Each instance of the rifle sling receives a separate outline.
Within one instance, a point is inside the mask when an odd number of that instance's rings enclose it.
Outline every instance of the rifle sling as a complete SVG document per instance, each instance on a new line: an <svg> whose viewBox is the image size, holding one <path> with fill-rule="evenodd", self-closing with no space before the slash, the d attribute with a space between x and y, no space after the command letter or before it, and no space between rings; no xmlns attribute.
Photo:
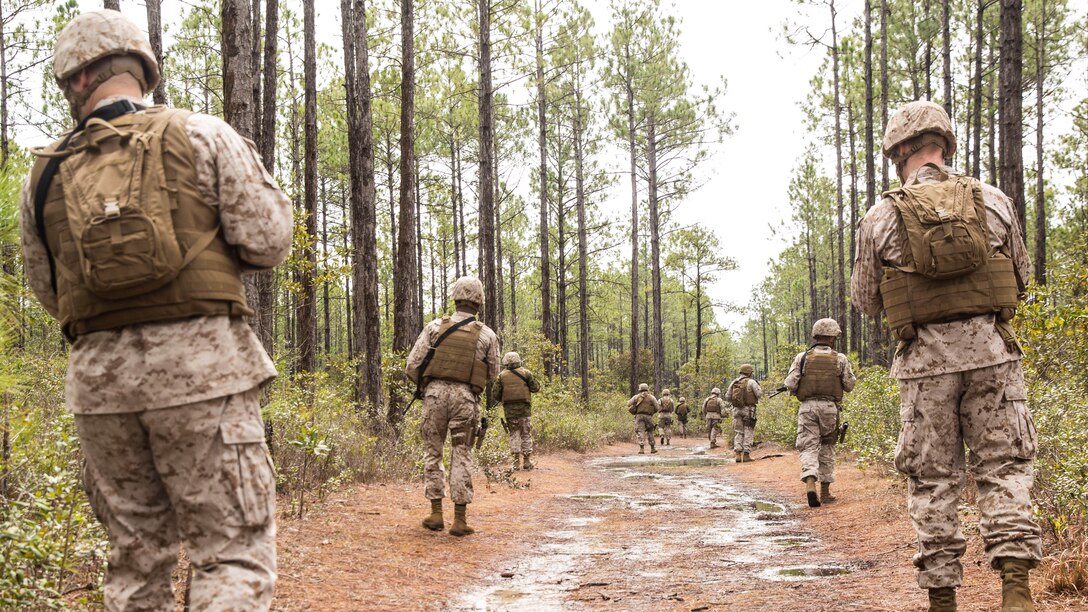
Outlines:
<svg viewBox="0 0 1088 612"><path fill-rule="evenodd" d="M510 369L510 371L520 379L528 386L529 384L529 380L519 372L515 369Z"/></svg>

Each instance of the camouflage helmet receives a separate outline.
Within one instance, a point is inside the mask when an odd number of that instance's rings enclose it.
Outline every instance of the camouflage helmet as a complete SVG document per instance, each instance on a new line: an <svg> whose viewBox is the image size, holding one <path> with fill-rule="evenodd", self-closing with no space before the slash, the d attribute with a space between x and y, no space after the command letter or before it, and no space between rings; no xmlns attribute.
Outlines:
<svg viewBox="0 0 1088 612"><path fill-rule="evenodd" d="M740 374L748 376L752 376L754 371L753 365L747 364L742 364L739 369Z"/></svg>
<svg viewBox="0 0 1088 612"><path fill-rule="evenodd" d="M153 90L160 80L160 69L155 55L147 38L136 24L119 12L112 10L98 10L81 13L66 25L58 35L55 47L53 69L55 79L70 101L72 97L66 85L66 81L97 61L113 56L135 56L142 65L142 76L134 74L140 82L145 94ZM98 86L100 82L82 92L85 100L91 91Z"/></svg>
<svg viewBox="0 0 1088 612"><path fill-rule="evenodd" d="M639 385L639 392L645 392L649 391L649 387L647 383L643 383Z"/></svg>
<svg viewBox="0 0 1088 612"><path fill-rule="evenodd" d="M721 394L720 388L714 387L711 391L711 395L715 395L716 396Z"/></svg>
<svg viewBox="0 0 1088 612"><path fill-rule="evenodd" d="M666 388L662 390L662 396L669 396L670 394L670 390L667 388Z"/></svg>
<svg viewBox="0 0 1088 612"><path fill-rule="evenodd" d="M516 367L521 365L522 361L520 355L516 352L511 351L505 354L502 360L502 365L509 367Z"/></svg>
<svg viewBox="0 0 1088 612"><path fill-rule="evenodd" d="M478 278L470 276L464 276L456 280L451 290L452 299L455 301L468 301L480 305L484 304L484 292L482 283Z"/></svg>
<svg viewBox="0 0 1088 612"><path fill-rule="evenodd" d="M686 397L685 399L682 395L678 400L678 403L685 403L686 401Z"/></svg>
<svg viewBox="0 0 1088 612"><path fill-rule="evenodd" d="M824 318L815 322L812 328L812 334L813 338L822 336L827 337L837 337L841 335L841 330L839 325L835 319L828 318Z"/></svg>
<svg viewBox="0 0 1088 612"><path fill-rule="evenodd" d="M930 101L914 101L904 105L889 118L882 145L884 155L897 163L906 159L896 154L896 149L899 144L910 141L923 135L930 134L943 138L945 144L944 151L945 157L951 158L956 152L956 139L948 114L942 106Z"/></svg>

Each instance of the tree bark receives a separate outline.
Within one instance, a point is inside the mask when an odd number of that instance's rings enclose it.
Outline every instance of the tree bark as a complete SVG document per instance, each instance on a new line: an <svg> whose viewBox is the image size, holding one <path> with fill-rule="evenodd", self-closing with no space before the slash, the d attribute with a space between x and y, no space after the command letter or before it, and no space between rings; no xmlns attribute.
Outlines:
<svg viewBox="0 0 1088 612"><path fill-rule="evenodd" d="M881 34L880 67L880 80L881 132L886 131L888 116L889 85L888 74L888 49L889 43L887 25L889 11L888 6L888 0L881 0L880 29ZM882 192L889 189L889 171L887 159L881 156L881 175L882 179L881 186Z"/></svg>
<svg viewBox="0 0 1088 612"><path fill-rule="evenodd" d="M104 0L103 4L103 8L118 11L120 11L120 4L119 0Z"/></svg>
<svg viewBox="0 0 1088 612"><path fill-rule="evenodd" d="M1000 138L1000 188L1013 202L1020 225L1021 232L1026 239L1026 210L1025 205L1022 148L1023 144L1022 85L1022 0L1001 0L1000 97L999 104Z"/></svg>
<svg viewBox="0 0 1088 612"><path fill-rule="evenodd" d="M161 0L145 0L148 26L148 37L154 54L161 71L163 64L162 33L161 20ZM160 78L159 82L153 91L153 102L158 105L166 103L165 79Z"/></svg>
<svg viewBox="0 0 1088 612"><path fill-rule="evenodd" d="M367 37L366 6L364 0L341 0L342 25L345 59L345 77L348 112L349 168L351 183L351 226L353 335L356 355L362 357L357 360L355 390L357 399L375 420L381 415L384 403L382 395L382 368L378 298L376 231L373 130Z"/></svg>
<svg viewBox="0 0 1088 612"><path fill-rule="evenodd" d="M942 32L943 92L943 105L950 118L953 117L952 90L951 49L950 16L950 0L942 0Z"/></svg>
<svg viewBox="0 0 1088 612"><path fill-rule="evenodd" d="M477 0L479 26L479 96L478 101L479 123L479 229L478 242L480 275L484 288L485 303L482 308L484 323L493 329L497 327L497 289L495 284L494 189L494 124L491 45L491 0Z"/></svg>
<svg viewBox="0 0 1088 612"><path fill-rule="evenodd" d="M638 294L639 290L638 207L637 158L635 120L634 88L632 71L634 59L631 55L629 38L624 50L625 54L624 60L627 71L625 78L626 110L628 126L628 143L630 155L631 202L631 283L630 368L630 393L634 395L639 385L638 350L639 332L639 305Z"/></svg>
<svg viewBox="0 0 1088 612"><path fill-rule="evenodd" d="M652 113L647 118L647 155L650 244L651 274L651 299L653 303L653 328L652 332L653 352L653 392L659 394L664 384L664 350L660 255L660 225L658 194L658 183L656 119Z"/></svg>
<svg viewBox="0 0 1088 612"><path fill-rule="evenodd" d="M316 226L318 186L317 159L317 119L315 7L313 2L303 2L304 40L304 221L306 236L301 259L300 280L301 290L299 296L297 318L297 347L299 358L298 367L301 372L313 372L315 368L316 316L315 272L317 263L315 244L317 231Z"/></svg>
<svg viewBox="0 0 1088 612"><path fill-rule="evenodd" d="M874 139L874 106L873 69L872 65L873 51L871 12L871 0L865 0L864 32L864 71L865 107L864 112L865 164L866 198L865 211L869 210L875 203L875 162Z"/></svg>
<svg viewBox="0 0 1088 612"><path fill-rule="evenodd" d="M539 174L538 178L540 221L539 231L541 294L541 331L547 341L556 342L551 304L551 278L549 212L548 191L546 100L544 65L543 30L543 14L540 2L537 0L534 4L535 38L535 64L537 120L539 159ZM548 376L552 375L553 365L546 359L545 369Z"/></svg>
<svg viewBox="0 0 1088 612"><path fill-rule="evenodd" d="M982 115L983 111L982 100L983 81L982 64L983 38L985 11L986 4L990 0L977 0L976 13L973 102L975 109L973 116L973 136L972 159L970 163L972 176L977 179L981 176L980 162L981 149Z"/></svg>
<svg viewBox="0 0 1088 612"><path fill-rule="evenodd" d="M393 326L393 350L398 351L408 351L423 324L418 319L417 262L416 227L414 194L415 174L414 109L415 76L413 0L400 0L401 12L401 77L399 155L399 208L396 239L397 244L393 282L394 317ZM404 398L390 396L388 419L392 425L399 420L401 402Z"/></svg>
<svg viewBox="0 0 1088 612"><path fill-rule="evenodd" d="M589 402L589 373L590 329L588 295L588 242L586 220L584 165L585 152L584 142L583 110L581 92L576 90L574 104L574 134L576 197L578 233L579 269L579 342L581 397L584 404Z"/></svg>
<svg viewBox="0 0 1088 612"><path fill-rule="evenodd" d="M833 62L834 126L835 133L836 165L837 244L838 248L837 259L836 299L834 316L842 325L843 329L848 329L846 322L846 280L844 249L844 238L845 230L844 213L842 143L840 78L836 6L834 0L830 0L832 43L831 49Z"/></svg>
<svg viewBox="0 0 1088 612"><path fill-rule="evenodd" d="M1037 31L1036 72L1036 177L1035 212L1035 281L1040 284L1046 284L1047 250L1047 223L1044 172L1044 100L1047 4L1045 0L1040 0L1040 14Z"/></svg>

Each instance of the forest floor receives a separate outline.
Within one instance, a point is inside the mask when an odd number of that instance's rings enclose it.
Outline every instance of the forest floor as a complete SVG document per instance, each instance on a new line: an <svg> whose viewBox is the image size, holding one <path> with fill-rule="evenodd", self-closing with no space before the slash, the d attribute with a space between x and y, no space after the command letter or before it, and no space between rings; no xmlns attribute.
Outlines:
<svg viewBox="0 0 1088 612"><path fill-rule="evenodd" d="M585 455L567 452L537 456L537 470L517 473L514 482L489 482L478 472L475 504L469 505L469 522L478 532L464 539L423 529L418 522L430 511L419 483L353 486L314 506L304 519L283 519L279 527L280 573L275 610L481 610L721 610L760 607L767 610L923 610L926 594L916 586L913 567L914 535L905 510L905 487L896 479L840 462L832 490L839 500L814 510L805 505L796 452L762 446L753 453L754 462L736 465L728 448L708 450L706 439L676 439L656 455L638 455L635 444L615 444ZM960 610L997 610L1000 599L1000 579L984 562L974 507L960 508L970 546L965 557L965 583L959 591ZM1088 599L1056 599L1037 596L1040 610L1085 610ZM1035 576L1034 592L1041 593L1040 577ZM453 510L447 498L447 529Z"/></svg>

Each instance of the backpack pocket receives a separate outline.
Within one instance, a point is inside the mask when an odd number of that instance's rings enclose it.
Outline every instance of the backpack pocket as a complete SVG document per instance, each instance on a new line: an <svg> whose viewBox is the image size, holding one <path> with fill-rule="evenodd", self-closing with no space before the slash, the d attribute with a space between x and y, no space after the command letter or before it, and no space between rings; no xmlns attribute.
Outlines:
<svg viewBox="0 0 1088 612"><path fill-rule="evenodd" d="M924 236L924 244L929 248L923 252L925 258L919 262L919 271L926 276L935 279L948 279L963 276L977 269L986 258L986 247L985 238L981 236L962 220L944 222L928 230Z"/></svg>
<svg viewBox="0 0 1088 612"><path fill-rule="evenodd" d="M123 209L112 215L102 215L91 218L84 228L81 238L81 266L88 290L100 296L111 299L121 299L155 290L174 279L179 271L179 261L166 249L161 248L162 238L156 224L138 209Z"/></svg>

